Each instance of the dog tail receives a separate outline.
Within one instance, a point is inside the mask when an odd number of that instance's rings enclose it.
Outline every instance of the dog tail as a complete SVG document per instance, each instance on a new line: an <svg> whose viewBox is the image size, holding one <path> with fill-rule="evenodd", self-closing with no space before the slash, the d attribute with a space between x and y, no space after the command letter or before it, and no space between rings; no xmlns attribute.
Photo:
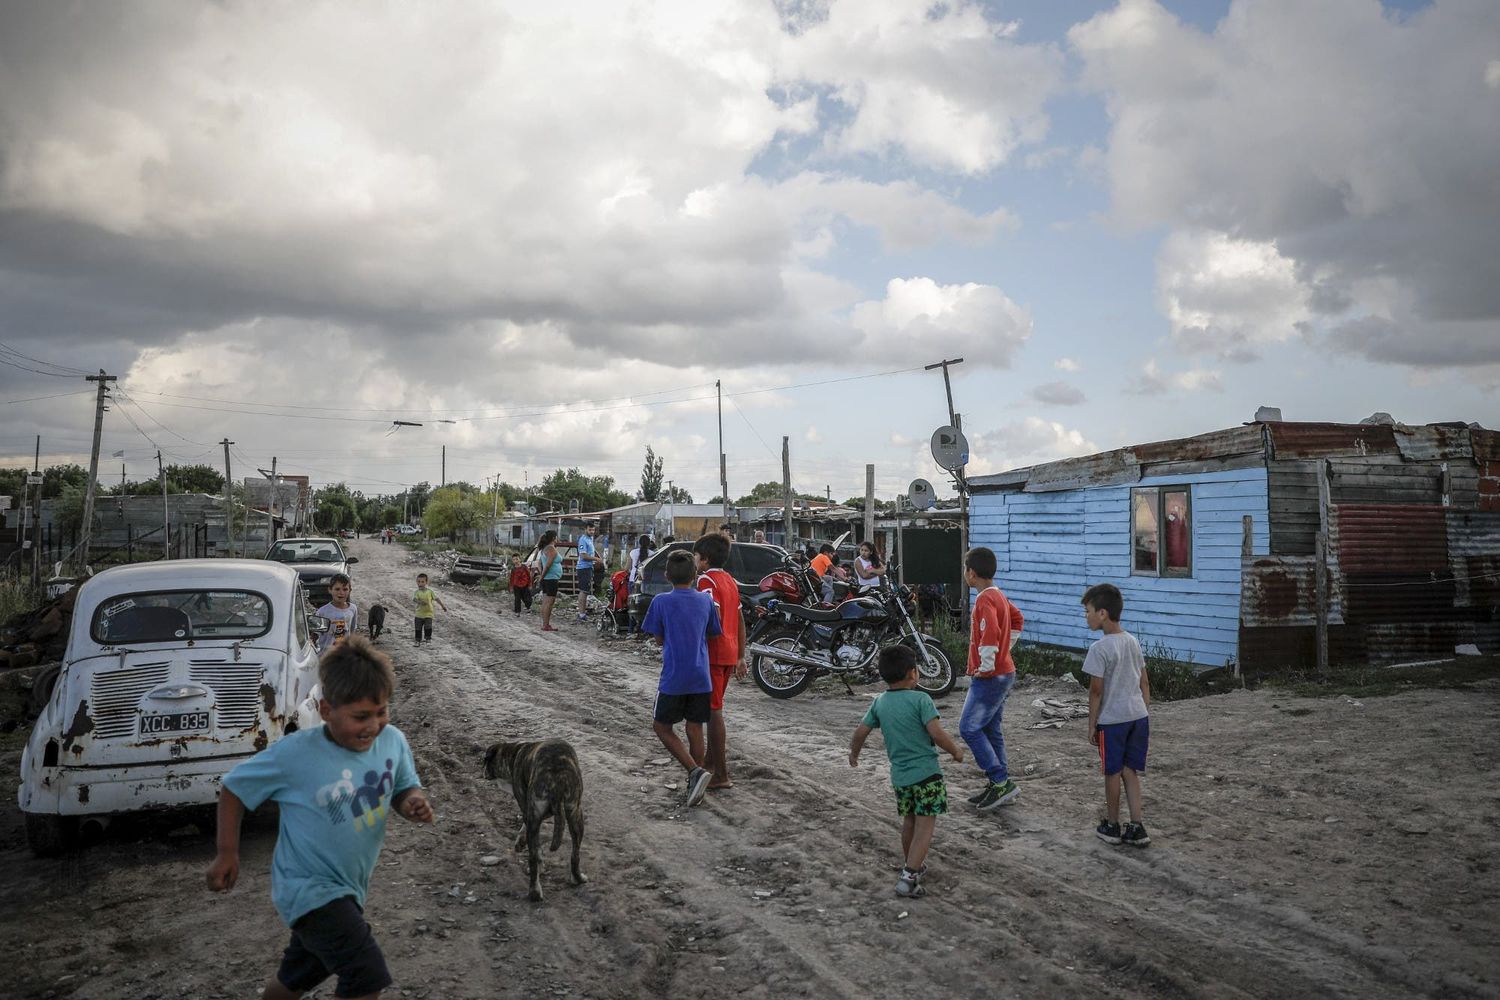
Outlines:
<svg viewBox="0 0 1500 1000"><path fill-rule="evenodd" d="M558 851L562 843L564 834L563 819L563 815L561 811L554 808L553 816L554 822L553 836L551 841L550 850L554 852Z"/></svg>

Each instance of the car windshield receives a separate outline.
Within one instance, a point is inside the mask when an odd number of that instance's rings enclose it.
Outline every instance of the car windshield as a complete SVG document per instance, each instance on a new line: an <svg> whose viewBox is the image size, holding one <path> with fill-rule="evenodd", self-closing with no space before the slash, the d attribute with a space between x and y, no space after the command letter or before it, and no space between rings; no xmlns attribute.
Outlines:
<svg viewBox="0 0 1500 1000"><path fill-rule="evenodd" d="M221 638L249 638L266 634L272 619L270 601L259 593L234 590L191 590L183 591L133 593L112 598L101 604L94 614L91 628L94 640L104 645L147 642L174 642L190 639Z"/></svg>
<svg viewBox="0 0 1500 1000"><path fill-rule="evenodd" d="M343 561L343 555L338 546L326 541L296 541L292 542L277 542L268 553L268 559L284 563L335 563Z"/></svg>

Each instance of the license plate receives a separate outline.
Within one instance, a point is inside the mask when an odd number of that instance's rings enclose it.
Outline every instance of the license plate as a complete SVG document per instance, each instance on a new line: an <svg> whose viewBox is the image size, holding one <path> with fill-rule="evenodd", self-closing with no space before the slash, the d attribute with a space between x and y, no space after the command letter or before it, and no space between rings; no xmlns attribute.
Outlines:
<svg viewBox="0 0 1500 1000"><path fill-rule="evenodd" d="M205 710L196 712L146 715L141 717L140 728L142 735L149 735L204 730L209 729L209 712Z"/></svg>

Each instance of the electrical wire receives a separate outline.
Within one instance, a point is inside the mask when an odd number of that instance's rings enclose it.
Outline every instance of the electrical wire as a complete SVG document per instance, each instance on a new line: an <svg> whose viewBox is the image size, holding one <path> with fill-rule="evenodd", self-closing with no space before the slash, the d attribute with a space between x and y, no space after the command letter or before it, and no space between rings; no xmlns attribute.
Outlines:
<svg viewBox="0 0 1500 1000"><path fill-rule="evenodd" d="M87 395L91 396L95 394L95 390L80 390L72 392L52 394L39 396L8 400L0 400L0 405L14 404L68 397L72 396Z"/></svg>
<svg viewBox="0 0 1500 1000"><path fill-rule="evenodd" d="M0 362L25 370L45 375L74 378L87 376L92 373L74 367L50 362L27 355L0 341ZM47 368L57 370L49 371L28 367L11 360L7 360L4 355Z"/></svg>

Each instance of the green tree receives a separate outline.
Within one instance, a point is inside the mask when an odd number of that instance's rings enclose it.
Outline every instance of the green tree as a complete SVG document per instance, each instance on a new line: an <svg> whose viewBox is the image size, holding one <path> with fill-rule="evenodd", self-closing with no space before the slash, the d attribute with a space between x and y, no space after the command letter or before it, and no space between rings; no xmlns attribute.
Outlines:
<svg viewBox="0 0 1500 1000"><path fill-rule="evenodd" d="M56 498L56 505L54 509L54 521L64 531L76 531L82 527L85 490L84 486L66 483L61 486L62 491Z"/></svg>
<svg viewBox="0 0 1500 1000"><path fill-rule="evenodd" d="M647 444L645 454L645 461L642 471L640 491L638 495L641 500L654 502L663 499L662 495L664 480L663 459L655 454L652 446Z"/></svg>
<svg viewBox="0 0 1500 1000"><path fill-rule="evenodd" d="M410 520L415 521L420 520L425 509L431 490L430 484L424 481L410 487L407 492Z"/></svg>
<svg viewBox="0 0 1500 1000"><path fill-rule="evenodd" d="M595 511L630 503L634 497L615 488L614 478L607 476L586 476L577 467L565 470L557 469L544 480L538 490L538 507L566 510L570 501L577 500L581 511Z"/></svg>
<svg viewBox="0 0 1500 1000"><path fill-rule="evenodd" d="M167 465L165 471L167 476L169 493L193 493L222 494L224 480L222 474L211 466L200 464L194 465Z"/></svg>
<svg viewBox="0 0 1500 1000"><path fill-rule="evenodd" d="M478 494L454 487L441 487L433 492L428 502L424 518L424 524L430 536L446 536L452 538L460 531L480 527L490 520L491 509Z"/></svg>
<svg viewBox="0 0 1500 1000"><path fill-rule="evenodd" d="M315 492L313 500L314 522L320 530L332 532L353 527L358 523L358 502L344 483L336 483Z"/></svg>
<svg viewBox="0 0 1500 1000"><path fill-rule="evenodd" d="M86 488L88 480L87 470L76 464L50 466L43 472L42 497L47 498L62 496L65 488L70 486L82 491Z"/></svg>
<svg viewBox="0 0 1500 1000"><path fill-rule="evenodd" d="M379 519L378 526L387 528L393 527L400 522L401 513L401 509L393 505L382 507L379 513Z"/></svg>
<svg viewBox="0 0 1500 1000"><path fill-rule="evenodd" d="M19 500L25 487L25 480L30 471L22 468L0 470L0 495L15 497L15 503L19 504Z"/></svg>
<svg viewBox="0 0 1500 1000"><path fill-rule="evenodd" d="M683 487L674 486L662 491L662 495L660 499L666 502L677 504L690 504L694 502L690 493Z"/></svg>

